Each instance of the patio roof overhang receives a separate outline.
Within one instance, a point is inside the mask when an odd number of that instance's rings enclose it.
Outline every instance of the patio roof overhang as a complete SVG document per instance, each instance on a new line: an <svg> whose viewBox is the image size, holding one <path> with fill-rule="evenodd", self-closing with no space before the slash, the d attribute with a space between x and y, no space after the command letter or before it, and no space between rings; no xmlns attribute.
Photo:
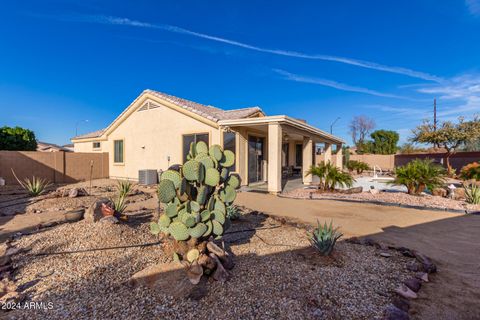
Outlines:
<svg viewBox="0 0 480 320"><path fill-rule="evenodd" d="M344 140L299 120L283 115L276 116L269 116L253 118L222 120L217 123L222 127L243 127L267 125L271 123L278 123L287 130L292 130L296 133L312 137L323 142L334 144L345 144Z"/></svg>

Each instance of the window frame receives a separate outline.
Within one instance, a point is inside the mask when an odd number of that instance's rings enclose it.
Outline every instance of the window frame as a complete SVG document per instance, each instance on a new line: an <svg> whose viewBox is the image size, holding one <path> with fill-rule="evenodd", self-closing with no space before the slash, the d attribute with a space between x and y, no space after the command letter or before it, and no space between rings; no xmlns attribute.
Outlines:
<svg viewBox="0 0 480 320"><path fill-rule="evenodd" d="M92 149L95 150L100 150L101 148L101 142L97 141L93 141L95 142L92 142ZM98 147L94 146L97 144L98 144Z"/></svg>
<svg viewBox="0 0 480 320"><path fill-rule="evenodd" d="M181 139L182 145L182 153L180 158L181 158L184 164L186 161L186 155L187 155L189 151L189 146L188 148L187 146L188 150L185 150L184 139L185 137L190 136L194 136L194 143L197 143L197 136L202 135L207 135L208 139L207 137L208 143L206 144L210 147L211 144L210 139L210 132L195 132L193 133L188 133L182 134L182 141Z"/></svg>
<svg viewBox="0 0 480 320"><path fill-rule="evenodd" d="M116 165L124 165L125 161L125 139L114 139L113 142L113 164ZM116 162L115 152L116 150L116 142L120 142L121 141L122 143L122 162Z"/></svg>

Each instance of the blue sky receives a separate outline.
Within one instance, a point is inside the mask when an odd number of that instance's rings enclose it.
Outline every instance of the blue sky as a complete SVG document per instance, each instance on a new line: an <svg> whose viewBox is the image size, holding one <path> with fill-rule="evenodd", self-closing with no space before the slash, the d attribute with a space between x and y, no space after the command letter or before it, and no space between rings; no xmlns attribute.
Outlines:
<svg viewBox="0 0 480 320"><path fill-rule="evenodd" d="M377 128L397 130L404 142L413 127L432 114L433 97L437 98L439 120L451 120L461 116L470 116L480 111L480 0L370 1L163 1L46 1L0 1L0 125L21 126L34 130L39 140L64 144L74 135L77 121L90 120L78 123L78 133L84 133L105 127L144 89L154 89L202 103L228 109L258 105L269 115L284 114L308 120L312 124L326 130L337 117L342 117L334 126L334 133L350 141L348 124L354 115L365 115L375 119Z"/></svg>

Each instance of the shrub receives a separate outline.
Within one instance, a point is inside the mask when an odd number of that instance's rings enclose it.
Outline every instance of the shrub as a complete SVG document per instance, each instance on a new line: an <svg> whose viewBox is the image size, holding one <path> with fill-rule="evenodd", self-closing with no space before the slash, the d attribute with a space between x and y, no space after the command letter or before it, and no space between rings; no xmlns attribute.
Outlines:
<svg viewBox="0 0 480 320"><path fill-rule="evenodd" d="M470 179L480 180L480 165L478 162L474 162L464 166L461 170L460 175L463 180L472 180Z"/></svg>
<svg viewBox="0 0 480 320"><path fill-rule="evenodd" d="M25 178L22 182L17 176L12 168L11 170L15 178L20 185L29 195L34 197L43 194L46 190L51 184L48 180L40 178L33 176L31 180L29 178Z"/></svg>
<svg viewBox="0 0 480 320"><path fill-rule="evenodd" d="M126 197L131 191L133 186L131 182L127 180L123 181L118 180L117 182L117 186L116 187L119 194L119 197Z"/></svg>
<svg viewBox="0 0 480 320"><path fill-rule="evenodd" d="M317 226L312 233L308 233L307 236L312 246L321 254L327 256L331 254L338 239L339 239L344 235L338 232L338 228L333 228L333 222L331 221L328 227L325 221L323 227L317 219Z"/></svg>
<svg viewBox="0 0 480 320"><path fill-rule="evenodd" d="M5 126L0 128L0 150L25 151L36 151L37 147L37 143L34 132L30 130L19 127L9 127Z"/></svg>
<svg viewBox="0 0 480 320"><path fill-rule="evenodd" d="M350 172L354 170L359 174L363 173L363 171L371 169L367 163L360 161L354 160L350 160L347 164L347 168Z"/></svg>
<svg viewBox="0 0 480 320"><path fill-rule="evenodd" d="M110 199L114 209L116 213L121 214L124 212L127 206L126 201L126 196L122 196L120 193L115 199Z"/></svg>
<svg viewBox="0 0 480 320"><path fill-rule="evenodd" d="M353 178L350 174L339 169L334 165L329 162L325 163L323 161L316 166L311 166L309 170L306 175L311 175L319 177L319 188L323 190L329 190L333 191L337 185L344 187L352 187L355 180Z"/></svg>
<svg viewBox="0 0 480 320"><path fill-rule="evenodd" d="M480 187L479 187L475 184L474 183L464 186L466 202L472 204L480 204Z"/></svg>
<svg viewBox="0 0 480 320"><path fill-rule="evenodd" d="M403 166L397 167L395 171L396 176L394 181L390 182L392 184L399 185L403 185L407 187L407 193L417 195L424 191L427 187L431 191L435 188L440 186L445 182L446 172L442 166L434 163L431 159L416 159Z"/></svg>
<svg viewBox="0 0 480 320"><path fill-rule="evenodd" d="M227 218L233 221L233 220L237 220L240 216L240 212L239 208L235 205L229 205L231 206L227 206L226 215Z"/></svg>

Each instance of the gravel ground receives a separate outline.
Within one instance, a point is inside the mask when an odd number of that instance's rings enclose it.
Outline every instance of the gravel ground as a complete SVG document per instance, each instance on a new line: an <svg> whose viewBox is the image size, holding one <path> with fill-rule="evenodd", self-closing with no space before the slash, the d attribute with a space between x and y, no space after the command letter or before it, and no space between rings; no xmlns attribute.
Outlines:
<svg viewBox="0 0 480 320"><path fill-rule="evenodd" d="M310 198L310 194L312 199L333 199L331 198L343 199L360 200L375 201L387 203L394 203L406 205L434 208L475 211L480 211L480 205L475 205L469 204L464 201L457 200L424 194L419 196L408 195L407 193L397 192L380 192L377 194L373 194L369 192L365 192L354 194L347 194L328 192L320 192L316 190L300 188L283 194L285 196L306 199Z"/></svg>
<svg viewBox="0 0 480 320"><path fill-rule="evenodd" d="M261 214L248 214L233 224L232 231L260 227L273 227L269 229L234 233L224 236L235 257L236 266L231 272L231 278L224 284L216 282L207 284L208 292L199 300L174 299L164 292L143 288L132 288L125 284L131 275L154 263L170 261L163 253L161 246L35 257L34 253L94 248L151 242L157 239L148 233L148 221L134 220L128 225L87 224L83 221L72 224L66 224L18 239L14 246L32 249L15 257L16 272L15 277L16 283L24 288L27 301L53 303L53 310L15 310L8 313L10 319L249 319L373 319L380 317L393 296L392 291L410 275L405 266L409 259L392 250L392 257L386 258L379 256L379 249L343 242L338 243L333 258L323 258L309 250L304 229L282 224Z"/></svg>
<svg viewBox="0 0 480 320"><path fill-rule="evenodd" d="M89 182L81 182L73 184L63 185L56 185L49 188L49 192L37 197L28 197L24 191L19 187L10 186L0 191L0 215L11 215L27 213L40 213L48 211L65 211L80 208L86 208L99 197L111 198L115 196L116 192L116 181L108 179L99 179L92 182L92 188L90 191ZM128 198L127 203L132 203L144 201L152 198L152 189L136 186ZM80 196L73 198L68 197L68 190L73 188L84 188L91 194L87 196ZM66 190L66 196L60 196L63 190ZM19 204L9 206L17 202ZM24 202L29 201L29 203Z"/></svg>

